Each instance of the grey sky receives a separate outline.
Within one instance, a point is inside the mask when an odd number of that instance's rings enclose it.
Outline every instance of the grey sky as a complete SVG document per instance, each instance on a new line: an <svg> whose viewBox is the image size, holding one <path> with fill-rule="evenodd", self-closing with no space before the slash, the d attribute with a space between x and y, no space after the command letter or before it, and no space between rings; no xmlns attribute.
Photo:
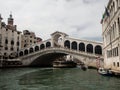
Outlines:
<svg viewBox="0 0 120 90"><path fill-rule="evenodd" d="M76 38L85 39L101 40L102 36L102 27L100 23L104 9L107 4L108 0L0 0L1 5L0 6L0 13L1 13L4 20L2 20L6 22L8 17L10 13L11 10L15 21L15 23L18 27L18 30L22 31L27 29L28 30L33 31L37 34L36 35L44 39L46 39L50 38L50 34L56 31L61 31L66 33L72 37Z"/></svg>

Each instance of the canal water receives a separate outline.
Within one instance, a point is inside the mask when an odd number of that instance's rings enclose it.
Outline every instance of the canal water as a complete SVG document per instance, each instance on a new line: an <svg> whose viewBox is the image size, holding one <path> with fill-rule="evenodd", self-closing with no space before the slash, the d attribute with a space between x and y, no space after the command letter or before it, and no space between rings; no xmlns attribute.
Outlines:
<svg viewBox="0 0 120 90"><path fill-rule="evenodd" d="M99 75L96 70L92 69L88 69L87 71L84 71L79 68L67 68L63 69L47 68L12 68L10 69L0 69L0 90L120 90L120 78L114 77L107 77Z"/></svg>

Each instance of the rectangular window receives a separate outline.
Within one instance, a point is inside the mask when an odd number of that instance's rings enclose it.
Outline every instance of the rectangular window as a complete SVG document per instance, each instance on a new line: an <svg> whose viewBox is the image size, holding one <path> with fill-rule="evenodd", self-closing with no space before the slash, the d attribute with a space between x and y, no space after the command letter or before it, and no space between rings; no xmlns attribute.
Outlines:
<svg viewBox="0 0 120 90"><path fill-rule="evenodd" d="M115 62L113 62L113 66L115 66Z"/></svg>
<svg viewBox="0 0 120 90"><path fill-rule="evenodd" d="M113 49L113 58L115 55L115 49Z"/></svg>
<svg viewBox="0 0 120 90"><path fill-rule="evenodd" d="M119 67L119 62L117 62L117 67Z"/></svg>
<svg viewBox="0 0 120 90"><path fill-rule="evenodd" d="M17 51L19 51L19 47L18 46Z"/></svg>
<svg viewBox="0 0 120 90"><path fill-rule="evenodd" d="M113 55L117 56L116 53L116 48L114 48L115 52L115 54Z"/></svg>
<svg viewBox="0 0 120 90"><path fill-rule="evenodd" d="M110 50L110 57L112 57L112 50Z"/></svg>
<svg viewBox="0 0 120 90"><path fill-rule="evenodd" d="M116 54L118 57L118 46L116 49Z"/></svg>
<svg viewBox="0 0 120 90"><path fill-rule="evenodd" d="M19 36L18 35L17 40L19 40Z"/></svg>
<svg viewBox="0 0 120 90"><path fill-rule="evenodd" d="M109 51L107 51L107 56L109 59Z"/></svg>

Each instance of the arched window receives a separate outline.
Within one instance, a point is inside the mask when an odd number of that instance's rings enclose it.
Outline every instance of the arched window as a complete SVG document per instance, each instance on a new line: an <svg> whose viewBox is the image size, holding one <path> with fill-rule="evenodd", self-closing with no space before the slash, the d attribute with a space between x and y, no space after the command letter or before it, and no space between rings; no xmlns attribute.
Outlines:
<svg viewBox="0 0 120 90"><path fill-rule="evenodd" d="M32 47L29 49L29 53L32 53L33 52L33 48Z"/></svg>
<svg viewBox="0 0 120 90"><path fill-rule="evenodd" d="M39 46L35 46L35 51L39 51Z"/></svg>
<svg viewBox="0 0 120 90"><path fill-rule="evenodd" d="M14 49L13 47L10 48L12 52Z"/></svg>
<svg viewBox="0 0 120 90"><path fill-rule="evenodd" d="M28 50L27 49L24 51L24 55L27 55L28 54Z"/></svg>
<svg viewBox="0 0 120 90"><path fill-rule="evenodd" d="M16 53L16 57L20 56L19 55L19 53Z"/></svg>
<svg viewBox="0 0 120 90"><path fill-rule="evenodd" d="M14 41L12 39L11 44L12 45L14 45Z"/></svg>
<svg viewBox="0 0 120 90"><path fill-rule="evenodd" d="M27 47L27 44L24 44L24 47Z"/></svg>
<svg viewBox="0 0 120 90"><path fill-rule="evenodd" d="M113 0L113 15L115 12L115 2Z"/></svg>
<svg viewBox="0 0 120 90"><path fill-rule="evenodd" d="M4 53L3 59L8 59L8 54L6 53Z"/></svg>
<svg viewBox="0 0 120 90"><path fill-rule="evenodd" d="M40 46L40 49L44 49L45 47L44 43L43 45L42 43Z"/></svg>
<svg viewBox="0 0 120 90"><path fill-rule="evenodd" d="M8 50L8 47L6 45L5 50Z"/></svg>
<svg viewBox="0 0 120 90"><path fill-rule="evenodd" d="M5 44L8 44L8 39L5 39Z"/></svg>
<svg viewBox="0 0 120 90"><path fill-rule="evenodd" d="M118 17L118 22L117 20L118 25L119 35L120 33L120 19Z"/></svg>
<svg viewBox="0 0 120 90"><path fill-rule="evenodd" d="M95 54L99 54L102 55L102 47L98 45L96 46L95 47Z"/></svg>
<svg viewBox="0 0 120 90"><path fill-rule="evenodd" d="M46 45L46 47L51 47L51 43L49 42L47 42Z"/></svg>
<svg viewBox="0 0 120 90"><path fill-rule="evenodd" d="M87 52L89 53L93 53L93 45L92 44L88 44L87 47Z"/></svg>
<svg viewBox="0 0 120 90"><path fill-rule="evenodd" d="M23 51L20 51L19 56L23 56Z"/></svg>
<svg viewBox="0 0 120 90"><path fill-rule="evenodd" d="M85 51L85 44L84 43L80 43L79 46L79 50L81 51Z"/></svg>
<svg viewBox="0 0 120 90"><path fill-rule="evenodd" d="M19 46L19 41L17 41L17 46Z"/></svg>
<svg viewBox="0 0 120 90"><path fill-rule="evenodd" d="M9 59L14 59L15 57L15 55L14 57L12 52L9 56Z"/></svg>
<svg viewBox="0 0 120 90"><path fill-rule="evenodd" d="M72 42L72 49L77 50L77 42L73 41L75 42Z"/></svg>
<svg viewBox="0 0 120 90"><path fill-rule="evenodd" d="M64 47L71 49L70 48L70 41L68 40L67 39L64 43Z"/></svg>

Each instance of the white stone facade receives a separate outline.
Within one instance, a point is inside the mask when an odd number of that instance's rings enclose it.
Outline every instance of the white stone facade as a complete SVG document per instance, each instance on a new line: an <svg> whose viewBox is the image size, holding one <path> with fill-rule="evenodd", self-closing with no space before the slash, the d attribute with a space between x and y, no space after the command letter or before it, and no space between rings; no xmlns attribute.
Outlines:
<svg viewBox="0 0 120 90"><path fill-rule="evenodd" d="M120 70L120 0L109 0L108 4L103 15L103 17L101 21L102 25L102 29L103 41L103 48L104 62L104 66L105 68L109 68L113 70Z"/></svg>
<svg viewBox="0 0 120 90"><path fill-rule="evenodd" d="M3 21L2 23L2 18L0 14L0 46L1 44L0 50L1 48L0 52L3 57L0 58L3 58L7 59L8 58L12 58L13 53L12 55L12 53L19 51L21 48L21 32L19 31L17 31L16 26L17 25L13 25L14 21L14 19L13 19L11 14L10 17L8 19L8 25L6 25Z"/></svg>

